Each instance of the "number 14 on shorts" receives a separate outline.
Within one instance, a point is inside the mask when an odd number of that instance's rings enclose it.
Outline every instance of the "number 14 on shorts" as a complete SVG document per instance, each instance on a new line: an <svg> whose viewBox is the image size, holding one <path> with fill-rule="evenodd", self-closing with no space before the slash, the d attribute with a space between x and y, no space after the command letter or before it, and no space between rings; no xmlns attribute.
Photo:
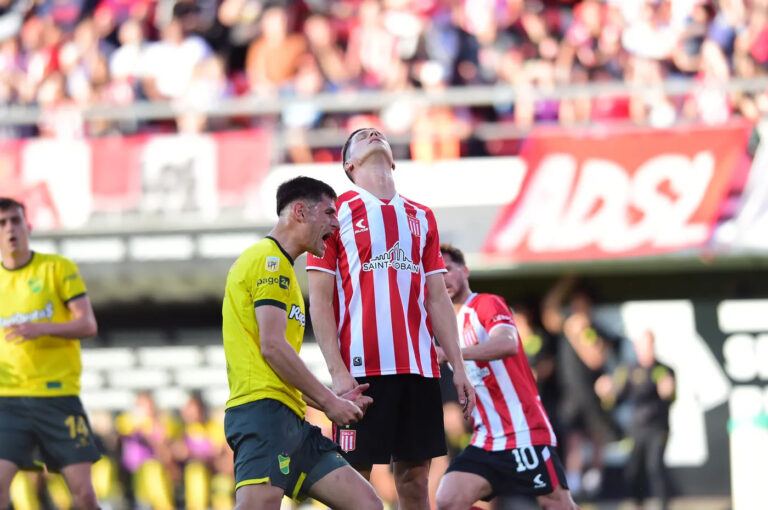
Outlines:
<svg viewBox="0 0 768 510"><path fill-rule="evenodd" d="M89 431L84 416L80 415L79 416L69 415L64 422L69 430L70 439L78 439L78 445L87 445L89 442Z"/></svg>

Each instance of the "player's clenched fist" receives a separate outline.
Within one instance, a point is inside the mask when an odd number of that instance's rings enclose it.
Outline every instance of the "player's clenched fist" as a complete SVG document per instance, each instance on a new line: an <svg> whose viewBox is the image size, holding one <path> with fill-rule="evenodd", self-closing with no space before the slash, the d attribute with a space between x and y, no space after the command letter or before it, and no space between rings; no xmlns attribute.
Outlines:
<svg viewBox="0 0 768 510"><path fill-rule="evenodd" d="M366 383L354 387L354 388L343 394L340 397L354 402L364 413L373 402L372 398L363 394L364 391L369 388L370 384Z"/></svg>
<svg viewBox="0 0 768 510"><path fill-rule="evenodd" d="M327 407L326 406L325 412L328 418L337 425L344 426L358 422L363 417L364 411L353 402L344 398L339 397L335 397Z"/></svg>

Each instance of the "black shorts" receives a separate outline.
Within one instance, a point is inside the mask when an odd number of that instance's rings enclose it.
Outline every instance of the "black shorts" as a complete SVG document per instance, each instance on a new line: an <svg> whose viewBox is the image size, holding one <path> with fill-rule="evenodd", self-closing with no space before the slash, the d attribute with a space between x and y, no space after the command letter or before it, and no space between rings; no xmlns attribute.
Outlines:
<svg viewBox="0 0 768 510"><path fill-rule="evenodd" d="M367 383L371 385L364 393L372 398L373 402L360 422L346 427L334 426L334 438L339 444L349 464L388 464L392 461L421 461L444 455L447 451L444 430L442 403L439 378L427 378L413 374L399 374L356 378L360 384Z"/></svg>
<svg viewBox="0 0 768 510"><path fill-rule="evenodd" d="M523 495L540 496L551 493L559 486L568 489L562 464L554 448L550 446L528 446L509 450L490 452L473 446L469 446L452 461L446 472L458 471L476 474L488 480L492 488L492 494L482 499L489 501L497 496Z"/></svg>
<svg viewBox="0 0 768 510"><path fill-rule="evenodd" d="M306 497L311 486L330 472L347 464L341 455L337 445L322 434L319 428L310 424L281 402L271 399L263 399L230 408L225 411L225 430L227 442L234 452L234 462L236 489L245 485L267 483L282 488L287 496L299 501Z"/></svg>
<svg viewBox="0 0 768 510"><path fill-rule="evenodd" d="M0 458L13 462L21 469L31 469L38 470L42 467L35 461L39 453L48 471L57 472L62 468L77 463L98 461L101 456L95 442L91 427L80 400L78 396L64 396L60 397L0 397Z"/></svg>

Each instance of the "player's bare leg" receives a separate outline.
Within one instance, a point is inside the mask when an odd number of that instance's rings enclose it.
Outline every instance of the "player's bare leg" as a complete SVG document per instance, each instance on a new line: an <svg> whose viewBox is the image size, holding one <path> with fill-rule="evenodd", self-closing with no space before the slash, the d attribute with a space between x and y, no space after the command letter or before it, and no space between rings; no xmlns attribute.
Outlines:
<svg viewBox="0 0 768 510"><path fill-rule="evenodd" d="M579 508L571 497L570 491L565 489L561 486L558 486L552 493L537 497L537 500L543 510L579 510Z"/></svg>
<svg viewBox="0 0 768 510"><path fill-rule="evenodd" d="M370 482L372 469L373 468L372 464L353 464L352 467L365 479Z"/></svg>
<svg viewBox="0 0 768 510"><path fill-rule="evenodd" d="M403 510L430 510L428 486L428 478L430 463L429 459L422 461L398 461L394 462L394 472L395 482L399 499L399 508Z"/></svg>
<svg viewBox="0 0 768 510"><path fill-rule="evenodd" d="M475 502L491 494L492 488L488 480L476 474L458 471L454 471L445 475L442 479L439 486L437 494L437 510L466 510L472 507Z"/></svg>
<svg viewBox="0 0 768 510"><path fill-rule="evenodd" d="M336 510L383 510L383 505L373 488L363 476L350 466L343 466L330 472L311 486L308 493L311 497Z"/></svg>
<svg viewBox="0 0 768 510"><path fill-rule="evenodd" d="M279 510L284 494L284 489L272 485L268 482L260 484L244 485L236 489L235 500L235 510L263 509L266 510Z"/></svg>
<svg viewBox="0 0 768 510"><path fill-rule="evenodd" d="M10 485L18 469L15 463L0 458L0 510L7 510L10 506Z"/></svg>
<svg viewBox="0 0 768 510"><path fill-rule="evenodd" d="M81 510L98 510L99 506L92 482L91 471L91 462L85 462L70 465L62 468L61 472L66 481L73 499L74 506Z"/></svg>

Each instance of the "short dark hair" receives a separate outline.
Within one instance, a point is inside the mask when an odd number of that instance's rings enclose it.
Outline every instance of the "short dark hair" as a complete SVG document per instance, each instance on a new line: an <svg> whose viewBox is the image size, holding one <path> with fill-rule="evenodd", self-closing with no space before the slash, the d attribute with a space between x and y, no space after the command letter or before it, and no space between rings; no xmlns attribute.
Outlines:
<svg viewBox="0 0 768 510"><path fill-rule="evenodd" d="M276 194L276 209L278 216L287 205L297 200L305 200L317 203L325 196L335 201L337 196L333 188L324 182L310 177L303 176L299 176L284 182L278 188Z"/></svg>
<svg viewBox="0 0 768 510"><path fill-rule="evenodd" d="M354 183L350 173L349 173L344 166L347 161L347 156L348 150L354 136L360 132L371 128L359 128L352 132L347 139L344 144L342 148L342 164L344 168L344 171L348 178Z"/></svg>
<svg viewBox="0 0 768 510"><path fill-rule="evenodd" d="M0 211L4 211L16 207L20 208L26 218L26 210L24 204L14 199L7 197L0 197Z"/></svg>
<svg viewBox="0 0 768 510"><path fill-rule="evenodd" d="M453 262L461 265L466 267L465 257L462 251L458 248L448 243L444 243L440 245L440 251L445 258L446 254Z"/></svg>

